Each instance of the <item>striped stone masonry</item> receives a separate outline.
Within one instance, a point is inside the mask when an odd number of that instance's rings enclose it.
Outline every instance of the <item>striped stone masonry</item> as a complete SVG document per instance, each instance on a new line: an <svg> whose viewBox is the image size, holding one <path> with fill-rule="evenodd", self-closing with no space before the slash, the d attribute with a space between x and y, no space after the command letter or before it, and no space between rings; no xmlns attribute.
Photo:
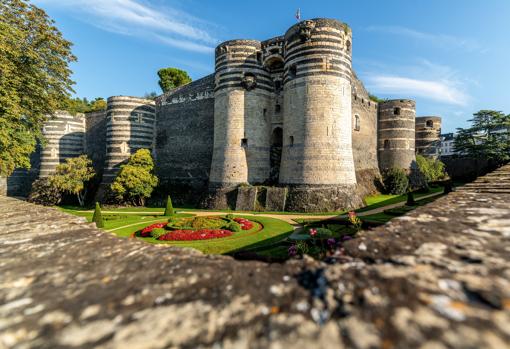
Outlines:
<svg viewBox="0 0 510 349"><path fill-rule="evenodd" d="M106 130L106 152L105 167L103 177L103 184L108 184L112 182L118 171L121 164L125 163L128 158L139 149L143 148L153 150L154 146L155 128L155 120L156 118L154 101L140 98L124 96L114 96L107 99Z"/></svg>
<svg viewBox="0 0 510 349"><path fill-rule="evenodd" d="M379 165L381 170L393 168L397 168L410 169L415 161L415 124L416 106L415 101L402 99L398 100L390 100L379 103L378 134L378 151Z"/></svg>
<svg viewBox="0 0 510 349"><path fill-rule="evenodd" d="M416 154L432 157L436 157L440 155L439 151L441 147L441 142L440 138L441 132L441 120L442 120L440 116L422 116L420 117L416 117L416 125L415 129L416 145Z"/></svg>
<svg viewBox="0 0 510 349"><path fill-rule="evenodd" d="M84 153L85 119L84 114L80 114L72 115L67 112L59 111L50 119L46 122L43 128L43 135L46 139L46 143L41 152L41 160L39 174L40 177L46 177L54 173L56 166L65 161L65 159L79 156Z"/></svg>
<svg viewBox="0 0 510 349"><path fill-rule="evenodd" d="M299 23L290 28L285 35L284 111L282 160L280 174L280 183L294 185L356 185L352 151L351 60L352 33L344 24L333 20L317 19Z"/></svg>
<svg viewBox="0 0 510 349"><path fill-rule="evenodd" d="M234 40L220 44L216 50L216 79L214 114L214 145L210 177L210 186L215 187L228 187L243 183L261 183L269 178L270 166L270 129L271 121L267 114L272 102L273 83L270 74L262 67L262 55L260 42L252 40Z"/></svg>

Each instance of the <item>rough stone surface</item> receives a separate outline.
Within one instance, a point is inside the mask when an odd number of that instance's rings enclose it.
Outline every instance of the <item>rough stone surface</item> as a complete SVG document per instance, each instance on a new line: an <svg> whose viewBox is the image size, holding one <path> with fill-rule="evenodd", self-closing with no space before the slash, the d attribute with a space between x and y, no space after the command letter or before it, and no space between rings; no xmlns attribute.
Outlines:
<svg viewBox="0 0 510 349"><path fill-rule="evenodd" d="M237 193L236 210L245 211L251 211L256 210L257 195L258 189L257 187L238 187Z"/></svg>
<svg viewBox="0 0 510 349"><path fill-rule="evenodd" d="M0 348L284 348L508 348L510 333L510 169L508 165L451 194L374 230L362 232L359 237L346 243L335 264L317 262L307 257L282 264L237 261L229 257L204 255L194 250L153 245L131 239L122 239L96 229L81 218L6 197L0 198ZM505 183L494 192L494 183Z"/></svg>
<svg viewBox="0 0 510 349"><path fill-rule="evenodd" d="M288 189L284 187L268 187L266 192L266 196L265 207L266 211L285 211L287 193Z"/></svg>

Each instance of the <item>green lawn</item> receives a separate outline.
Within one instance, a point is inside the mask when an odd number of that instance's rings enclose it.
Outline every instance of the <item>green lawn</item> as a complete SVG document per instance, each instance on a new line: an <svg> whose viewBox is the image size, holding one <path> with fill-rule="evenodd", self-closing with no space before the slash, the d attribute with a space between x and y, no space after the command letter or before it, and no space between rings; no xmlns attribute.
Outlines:
<svg viewBox="0 0 510 349"><path fill-rule="evenodd" d="M163 244L182 247L189 247L197 249L208 254L224 254L255 246L263 246L267 244L272 244L285 238L293 232L293 227L289 224L283 221L272 218L257 216L258 217L249 216L235 215L235 217L243 217L257 223L253 229L236 233L228 237L217 239L190 241L160 241L153 238L137 238L150 243ZM121 212L114 214L109 214L103 213L104 225L104 230L123 238L129 238L137 231L151 224L159 222L166 222L168 218L161 215L143 215L147 210L136 210L140 212L139 214L122 214ZM67 207L61 209L65 212L84 217L91 222L93 213L80 210L74 210ZM176 216L181 218L194 216L192 214L178 214Z"/></svg>

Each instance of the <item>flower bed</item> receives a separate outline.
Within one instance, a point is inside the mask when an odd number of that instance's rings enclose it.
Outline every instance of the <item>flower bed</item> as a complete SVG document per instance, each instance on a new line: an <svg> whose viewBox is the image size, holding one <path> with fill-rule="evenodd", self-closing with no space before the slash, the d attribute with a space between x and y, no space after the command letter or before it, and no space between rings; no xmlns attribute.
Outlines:
<svg viewBox="0 0 510 349"><path fill-rule="evenodd" d="M177 230L171 231L164 235L160 236L158 240L169 241L180 241L199 240L203 240L219 238L227 237L233 234L231 231L222 229L201 229L199 230Z"/></svg>
<svg viewBox="0 0 510 349"><path fill-rule="evenodd" d="M149 237L153 229L166 227L165 226L167 225L166 221L165 223L156 223L148 226L141 230L139 234L142 237Z"/></svg>
<svg viewBox="0 0 510 349"><path fill-rule="evenodd" d="M247 219L243 218L234 218L234 221L240 224L242 230L248 230L252 229L254 225L253 222L252 222Z"/></svg>

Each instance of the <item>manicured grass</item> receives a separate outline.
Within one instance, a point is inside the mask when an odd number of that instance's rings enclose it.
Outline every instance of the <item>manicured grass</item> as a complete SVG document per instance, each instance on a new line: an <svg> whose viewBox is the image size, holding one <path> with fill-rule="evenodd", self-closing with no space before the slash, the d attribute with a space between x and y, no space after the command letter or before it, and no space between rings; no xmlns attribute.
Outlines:
<svg viewBox="0 0 510 349"><path fill-rule="evenodd" d="M286 222L273 218L236 215L234 216L246 218L256 223L252 229L235 233L231 236L218 239L187 241L162 241L151 238L138 238L150 243L162 244L183 247L189 247L197 249L208 254L223 254L246 248L251 248L255 246L262 246L280 241L285 238L293 232L293 227ZM103 213L104 221L105 225L103 229L107 231L114 229L111 233L124 238L130 237L136 232L151 224L159 222L167 222L168 217L157 215L144 215L141 210L140 214L107 214ZM92 212L83 212L83 210L73 210L68 207L61 210L76 215L86 217L89 222L92 218ZM174 217L184 218L193 216L193 214L181 214L177 213Z"/></svg>
<svg viewBox="0 0 510 349"><path fill-rule="evenodd" d="M406 201L407 199L407 194L401 195L394 195L381 194L373 196L369 196L364 199L367 204L365 207L355 210L357 212L363 212L393 204ZM430 188L429 192L423 193L414 193L414 197L415 199L436 193L442 192L444 189L441 187L436 187L434 188Z"/></svg>

